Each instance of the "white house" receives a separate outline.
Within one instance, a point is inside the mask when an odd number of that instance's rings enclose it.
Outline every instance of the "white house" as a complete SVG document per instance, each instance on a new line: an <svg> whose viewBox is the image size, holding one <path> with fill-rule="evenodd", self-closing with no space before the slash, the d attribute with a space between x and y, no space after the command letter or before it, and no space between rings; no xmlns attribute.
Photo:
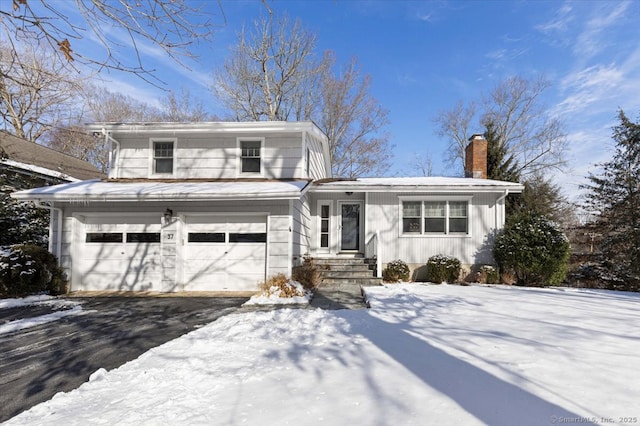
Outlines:
<svg viewBox="0 0 640 426"><path fill-rule="evenodd" d="M417 270L433 254L455 255L467 268L491 262L491 237L505 224L504 197L523 190L519 184L483 179L486 175L486 141L476 137L470 144L468 156L472 178L389 178L333 179L331 173L328 142L324 134L312 122L210 122L188 123L90 124L89 131L111 141L111 166L107 180L90 180L17 192L13 198L51 204L58 224L51 236L57 243L55 253L70 279L70 290L143 291L227 291L256 289L259 282L276 273L291 274L292 267L308 256L319 258L348 257L376 258L379 272L386 263L400 258Z"/></svg>

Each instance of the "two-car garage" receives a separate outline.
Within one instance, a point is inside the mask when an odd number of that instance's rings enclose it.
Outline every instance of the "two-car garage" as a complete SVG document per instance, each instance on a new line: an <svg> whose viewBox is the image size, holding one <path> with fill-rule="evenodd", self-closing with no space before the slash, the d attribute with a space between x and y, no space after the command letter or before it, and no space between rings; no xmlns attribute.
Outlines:
<svg viewBox="0 0 640 426"><path fill-rule="evenodd" d="M170 227L162 227L160 218L147 215L117 216L89 216L82 219L84 231L80 236L79 255L80 289L87 291L234 291L256 290L259 282L264 281L267 265L267 215L220 214L178 215L178 220ZM174 251L165 249L168 244L175 245ZM166 274L171 274L168 280Z"/></svg>

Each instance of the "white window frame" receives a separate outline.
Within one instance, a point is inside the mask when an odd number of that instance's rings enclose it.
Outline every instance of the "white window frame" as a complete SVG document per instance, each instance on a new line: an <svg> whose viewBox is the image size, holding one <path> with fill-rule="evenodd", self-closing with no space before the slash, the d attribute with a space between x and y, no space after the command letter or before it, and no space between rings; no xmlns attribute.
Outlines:
<svg viewBox="0 0 640 426"><path fill-rule="evenodd" d="M149 176L154 177L172 177L176 176L177 170L177 164L178 142L177 138L149 138L149 149L150 153L149 158ZM154 144L157 142L173 142L173 165L171 173L156 173L155 168L155 151Z"/></svg>
<svg viewBox="0 0 640 426"><path fill-rule="evenodd" d="M472 207L471 209L473 196L437 196L403 196L399 197L399 204L398 208L399 220L399 227L398 225L399 236L405 238L440 238L444 237L449 238L471 237L472 233ZM424 228L425 214L424 202L441 202L445 203L445 233L427 233ZM449 230L449 223L450 219L449 206L449 202L461 202L459 201L467 202L467 233L451 233ZM421 202L420 233L407 233L403 232L403 202Z"/></svg>
<svg viewBox="0 0 640 426"><path fill-rule="evenodd" d="M317 246L316 248L317 252L325 253L329 253L332 249L333 235L333 228L332 224L334 220L333 215L333 202L330 200L324 200L318 201L317 208L317 230L316 234L317 238ZM322 207L327 205L329 209L328 224L327 237L328 243L327 247L321 247L322 229Z"/></svg>
<svg viewBox="0 0 640 426"><path fill-rule="evenodd" d="M247 177L248 176L264 176L265 144L265 137L237 137L237 176ZM242 142L260 142L260 172L242 172Z"/></svg>

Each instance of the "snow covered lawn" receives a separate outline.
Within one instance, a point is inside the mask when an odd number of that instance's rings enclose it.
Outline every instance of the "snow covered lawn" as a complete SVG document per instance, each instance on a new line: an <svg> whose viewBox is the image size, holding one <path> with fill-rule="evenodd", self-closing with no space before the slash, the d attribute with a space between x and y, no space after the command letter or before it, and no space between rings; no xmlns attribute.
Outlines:
<svg viewBox="0 0 640 426"><path fill-rule="evenodd" d="M21 308L32 306L45 306L50 308L53 312L47 314L14 320L0 325L0 335L40 325L58 320L67 316L82 314L83 312L80 302L61 299L56 299L55 297L44 295L36 295L23 298L7 299L0 299L0 309ZM24 313L28 316L29 312L25 309Z"/></svg>
<svg viewBox="0 0 640 426"><path fill-rule="evenodd" d="M10 420L7 424L79 424L300 425L450 425L639 424L640 417L640 294L585 290L404 284L367 289L372 310L338 311L290 309L232 314L155 349L111 372L97 371L89 383L40 405Z"/></svg>

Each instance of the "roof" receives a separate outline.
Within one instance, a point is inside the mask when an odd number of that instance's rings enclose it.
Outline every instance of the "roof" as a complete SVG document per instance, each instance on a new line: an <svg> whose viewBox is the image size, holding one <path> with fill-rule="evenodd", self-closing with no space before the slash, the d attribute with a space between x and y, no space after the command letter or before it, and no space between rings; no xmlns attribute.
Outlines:
<svg viewBox="0 0 640 426"><path fill-rule="evenodd" d="M129 201L189 201L200 200L204 201L221 200L247 200L298 199L308 190L309 180L279 181L270 180L256 181L229 180L221 181L153 181L127 182L92 180L71 183L37 188L15 192L10 196L22 200L57 201L67 202L82 201L124 202Z"/></svg>
<svg viewBox="0 0 640 426"><path fill-rule="evenodd" d="M168 133L172 134L177 131L186 133L191 132L195 133L202 132L226 132L230 133L245 132L278 132L282 131L291 132L311 132L322 140L326 141L327 137L314 122L310 121L293 122L281 121L253 121L249 122L185 122L181 123L173 122L135 122L127 123L105 122L88 123L84 126L90 131L99 132L103 130L115 133Z"/></svg>
<svg viewBox="0 0 640 426"><path fill-rule="evenodd" d="M0 163L13 168L24 170L42 175L55 177L66 180L78 180L98 178L103 175L96 167L85 161L36 143L19 138L4 131L0 131L0 152L2 159Z"/></svg>
<svg viewBox="0 0 640 426"><path fill-rule="evenodd" d="M387 191L408 192L416 191L425 192L501 192L508 191L512 193L521 193L524 188L523 184L493 180L483 179L448 177L393 177L389 178L366 178L344 179L330 179L314 182L313 192L351 191L356 192L383 192Z"/></svg>

